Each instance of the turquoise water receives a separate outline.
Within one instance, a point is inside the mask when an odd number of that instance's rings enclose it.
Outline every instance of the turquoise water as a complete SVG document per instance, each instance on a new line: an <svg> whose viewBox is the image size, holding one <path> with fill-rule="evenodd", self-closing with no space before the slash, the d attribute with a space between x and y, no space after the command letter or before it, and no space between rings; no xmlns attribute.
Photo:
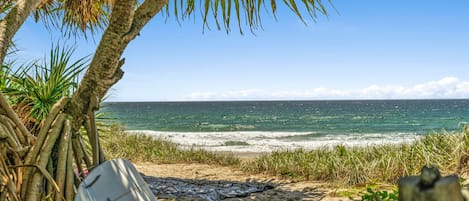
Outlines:
<svg viewBox="0 0 469 201"><path fill-rule="evenodd" d="M462 124L469 121L469 100L359 100L355 101L248 101L226 102L130 102L106 103L104 109L107 114L121 123L129 130L136 130L171 139L179 143L189 145L214 146L222 146L228 141L239 141L256 144L256 141L261 141L259 146L271 146L278 148L301 147L311 147L336 143L355 144L393 141L404 141L420 135L442 130L452 131L460 129ZM253 146L238 146L249 151ZM221 147L230 150L238 147Z"/></svg>

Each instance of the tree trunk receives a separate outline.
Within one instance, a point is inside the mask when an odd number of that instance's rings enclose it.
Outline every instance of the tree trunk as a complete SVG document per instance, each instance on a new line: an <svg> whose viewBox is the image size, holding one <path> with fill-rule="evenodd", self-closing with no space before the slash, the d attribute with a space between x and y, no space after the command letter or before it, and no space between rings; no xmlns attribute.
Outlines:
<svg viewBox="0 0 469 201"><path fill-rule="evenodd" d="M32 134L24 125L10 106L5 96L0 91L0 179L0 201L7 200L27 200L38 201L43 198L59 200L72 200L77 183L85 176L84 172L104 161L104 155L100 146L94 115L102 99L110 88L123 76L122 66L125 60L121 56L130 41L134 39L153 16L157 13L167 4L167 0L146 0L136 9L137 0L115 0L112 10L109 26L104 32L91 63L84 76L75 94L70 98L65 97L55 104L46 118L42 123L39 131ZM4 61L6 53L13 37L36 6L41 0L18 0L15 5L0 23L0 63ZM92 146L92 163L86 152L83 140L79 131L82 126L86 127L88 137Z"/></svg>
<svg viewBox="0 0 469 201"><path fill-rule="evenodd" d="M123 52L131 40L135 38L152 17L157 13L167 4L167 0L146 0L135 10L136 0L116 0L111 16L110 23L103 35L91 62L90 66L87 70L85 75L81 81L76 93L72 97L71 103L66 109L67 113L71 114L75 121L73 127L76 130L81 127L85 119L85 114L96 111L99 107L99 103L110 88L118 81L122 78L123 74L121 67L124 63L124 59L121 58Z"/></svg>

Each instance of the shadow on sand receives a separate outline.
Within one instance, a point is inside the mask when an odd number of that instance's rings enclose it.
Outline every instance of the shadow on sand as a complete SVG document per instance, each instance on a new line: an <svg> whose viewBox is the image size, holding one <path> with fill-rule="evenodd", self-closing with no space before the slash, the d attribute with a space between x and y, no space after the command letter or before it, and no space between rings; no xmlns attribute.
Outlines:
<svg viewBox="0 0 469 201"><path fill-rule="evenodd" d="M149 185L150 188L158 198L158 200L189 200L212 201L225 200L229 201L240 200L276 200L280 201L297 200L322 200L326 195L326 193L316 188L305 188L301 191L288 190L280 187L284 184L270 181L249 180L245 182L222 180L192 179L185 179L170 177L155 177L142 175L144 179Z"/></svg>

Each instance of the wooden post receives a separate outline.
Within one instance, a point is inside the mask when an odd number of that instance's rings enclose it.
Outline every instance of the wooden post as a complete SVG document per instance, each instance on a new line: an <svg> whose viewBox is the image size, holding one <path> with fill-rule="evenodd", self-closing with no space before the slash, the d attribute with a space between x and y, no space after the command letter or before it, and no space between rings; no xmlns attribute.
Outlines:
<svg viewBox="0 0 469 201"><path fill-rule="evenodd" d="M439 171L436 167L423 167L422 171L420 176L409 176L400 178L398 182L399 194L399 201L464 201L458 176L454 175L447 176L445 177L441 177Z"/></svg>

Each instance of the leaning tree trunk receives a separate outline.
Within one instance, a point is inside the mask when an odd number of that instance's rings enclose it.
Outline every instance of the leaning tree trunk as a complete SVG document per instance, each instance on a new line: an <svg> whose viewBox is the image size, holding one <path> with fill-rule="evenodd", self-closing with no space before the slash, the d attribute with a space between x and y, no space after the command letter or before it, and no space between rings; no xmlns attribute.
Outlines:
<svg viewBox="0 0 469 201"><path fill-rule="evenodd" d="M45 197L54 200L73 200L77 186L86 175L86 171L90 171L105 160L104 154L101 148L94 118L95 112L99 108L99 104L106 93L123 75L121 68L125 61L120 57L130 41L134 39L153 16L160 11L168 0L146 0L136 9L137 0L115 0L112 10L109 26L104 32L91 63L76 92L72 97L64 97L52 107L46 119L41 123L41 127L38 133L30 133L9 105L5 96L0 91L0 201L7 200L25 200L38 201ZM40 0L20 0L0 24L0 62L3 62L8 47L14 35L26 18L32 11ZM91 146L91 152L85 149L86 145L85 138ZM83 127L86 132L86 138L79 132Z"/></svg>

